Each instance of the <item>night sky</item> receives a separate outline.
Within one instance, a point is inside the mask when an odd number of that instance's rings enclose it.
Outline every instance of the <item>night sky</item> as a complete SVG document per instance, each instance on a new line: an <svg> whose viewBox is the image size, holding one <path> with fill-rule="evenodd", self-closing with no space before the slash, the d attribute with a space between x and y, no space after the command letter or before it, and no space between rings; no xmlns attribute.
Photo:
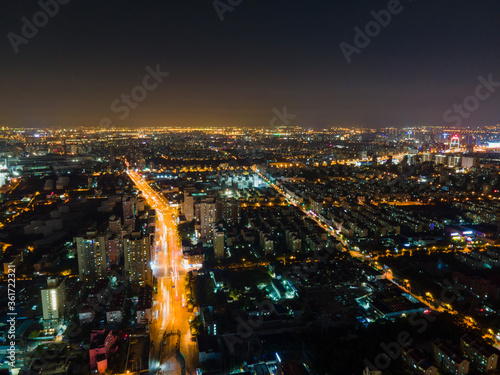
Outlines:
<svg viewBox="0 0 500 375"><path fill-rule="evenodd" d="M0 16L1 41L0 46L0 125L34 127L59 126L98 126L105 117L116 126L267 126L275 115L273 109L297 115L290 123L306 127L351 126L371 127L445 124L442 116L445 111L474 93L480 76L500 82L500 3L496 0L401 1L398 14L357 54L352 54L348 64L339 45L344 42L354 46L355 26L363 29L373 18L370 12L388 9L388 1L322 0L243 0L220 18L212 1L172 0L66 0L54 17L47 17L47 23L15 53L8 35L14 33L22 37L23 17L31 21L41 8L37 1L3 0ZM142 84L148 66L154 67L171 74L152 91L137 89L137 93L146 92L148 96L126 115L111 109L111 103ZM500 86L463 122L462 126L491 125L500 123ZM235 0L220 0L217 4L239 3Z"/></svg>

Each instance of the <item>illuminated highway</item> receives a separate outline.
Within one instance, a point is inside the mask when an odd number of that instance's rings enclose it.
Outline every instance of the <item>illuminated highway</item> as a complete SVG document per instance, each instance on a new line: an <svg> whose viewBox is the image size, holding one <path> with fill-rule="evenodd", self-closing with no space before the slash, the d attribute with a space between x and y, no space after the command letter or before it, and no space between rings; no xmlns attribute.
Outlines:
<svg viewBox="0 0 500 375"><path fill-rule="evenodd" d="M153 304L152 321L150 325L151 344L150 367L150 374L160 373L165 374L182 374L183 363L185 357L185 369L187 374L195 374L198 363L198 354L196 344L191 338L189 323L189 314L185 305L185 271L181 264L182 256L177 228L177 210L171 207L165 197L153 190L145 180L136 172L128 169L127 174L152 208L156 210L157 220L155 236L155 250L152 256L152 264L153 274L157 280L157 286ZM180 342L180 352L176 349Z"/></svg>

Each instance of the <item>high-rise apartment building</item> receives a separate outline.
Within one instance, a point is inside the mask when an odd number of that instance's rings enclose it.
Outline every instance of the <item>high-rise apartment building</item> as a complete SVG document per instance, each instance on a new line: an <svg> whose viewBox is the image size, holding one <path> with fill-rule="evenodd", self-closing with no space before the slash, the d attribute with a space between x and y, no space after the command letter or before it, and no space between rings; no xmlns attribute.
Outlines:
<svg viewBox="0 0 500 375"><path fill-rule="evenodd" d="M195 218L194 215L194 197L189 192L185 192L184 199L183 208L183 212L185 216L187 221L191 221Z"/></svg>
<svg viewBox="0 0 500 375"><path fill-rule="evenodd" d="M474 167L478 167L479 165L479 160L477 157L471 156L463 156L462 159L462 167L465 168L469 169Z"/></svg>
<svg viewBox="0 0 500 375"><path fill-rule="evenodd" d="M119 235L113 235L115 234L106 236L106 252L107 262L108 266L111 266L119 264L121 259L123 255L123 248L122 237Z"/></svg>
<svg viewBox="0 0 500 375"><path fill-rule="evenodd" d="M211 237L213 233L213 227L216 222L217 215L216 202L212 199L210 200L202 201L200 205L200 237L204 238Z"/></svg>
<svg viewBox="0 0 500 375"><path fill-rule="evenodd" d="M425 162L429 162L433 161L433 154L431 153L424 153L422 156L422 161Z"/></svg>
<svg viewBox="0 0 500 375"><path fill-rule="evenodd" d="M132 197L128 196L124 196L122 199L123 217L124 219L135 216L135 201Z"/></svg>
<svg viewBox="0 0 500 375"><path fill-rule="evenodd" d="M225 256L225 234L223 230L219 228L219 229L215 230L214 235L214 241L213 239L215 257L218 259L223 259Z"/></svg>
<svg viewBox="0 0 500 375"><path fill-rule="evenodd" d="M153 278L152 277L152 272L150 264L151 260L151 240L149 235L143 235L139 232L133 232L129 235L124 237L123 243L124 249L124 265L125 271L129 274L130 280L133 283L141 286L148 285L152 285Z"/></svg>
<svg viewBox="0 0 500 375"><path fill-rule="evenodd" d="M63 319L66 301L66 291L64 278L63 280L51 279L50 277L47 281L47 286L41 290L41 295L43 315L43 324L44 328L47 333L54 333L57 328L61 324Z"/></svg>
<svg viewBox="0 0 500 375"><path fill-rule="evenodd" d="M227 199L217 199L217 219L222 220L226 223L230 225L237 224L241 221L241 211L240 204L239 200L232 198Z"/></svg>
<svg viewBox="0 0 500 375"><path fill-rule="evenodd" d="M94 283L98 280L107 277L107 270L108 266L106 246L106 239L105 235L98 235L97 232L87 232L85 236L75 237L74 242L76 243L80 280L81 280L87 283Z"/></svg>

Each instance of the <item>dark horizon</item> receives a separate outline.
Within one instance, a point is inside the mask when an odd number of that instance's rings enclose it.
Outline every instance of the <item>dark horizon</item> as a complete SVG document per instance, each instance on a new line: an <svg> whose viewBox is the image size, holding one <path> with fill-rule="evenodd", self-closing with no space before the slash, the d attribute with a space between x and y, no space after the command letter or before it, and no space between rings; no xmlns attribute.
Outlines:
<svg viewBox="0 0 500 375"><path fill-rule="evenodd" d="M35 35L14 47L12 32L22 38L23 16L29 21L42 9L38 2L24 3L8 1L1 16L2 54L0 65L2 87L0 126L37 128L50 126L63 127L96 126L110 124L116 127L139 126L230 126L259 127L268 126L274 117L286 107L292 125L316 128L335 126L375 128L390 126L444 125L470 127L499 124L500 93L495 92L496 86L485 88L478 97L475 90L482 80L500 81L499 27L497 21L500 5L492 1L473 4L465 1L419 2L403 1L399 2L328 3L243 1L219 16L213 4L228 4L224 1L197 4L193 1L158 3L152 1L124 3L115 0L107 3L66 1L46 21ZM130 94L158 66L163 75L147 82L148 90L136 89L136 94L146 94L145 99L129 110L112 111L111 106L124 93ZM386 26L380 26L365 47L354 45L355 27L365 30L374 20L373 12L380 14L392 7L394 11ZM359 49L346 58L340 47L342 42ZM464 104L473 109L459 113L453 107L455 103ZM117 103L114 108L122 108L124 103Z"/></svg>

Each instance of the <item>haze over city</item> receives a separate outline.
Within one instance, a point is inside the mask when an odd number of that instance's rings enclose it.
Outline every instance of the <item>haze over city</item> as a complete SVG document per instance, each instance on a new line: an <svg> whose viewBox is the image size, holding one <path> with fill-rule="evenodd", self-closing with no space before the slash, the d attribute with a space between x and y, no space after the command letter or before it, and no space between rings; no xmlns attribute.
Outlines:
<svg viewBox="0 0 500 375"><path fill-rule="evenodd" d="M290 112L298 115L297 120L304 127L353 126L370 127L422 125L440 125L446 110L473 93L480 75L500 81L497 18L499 4L492 2L448 1L400 1L386 26L369 38L369 44L350 56L351 63L347 62L340 44L347 43L355 47L356 26L363 31L368 23L374 20L372 13L387 10L390 1L369 2L235 1L236 6L218 2L89 1L84 4L73 1L62 2L56 15L47 19L33 37L23 37L24 16L30 22L41 7L35 3L6 2L0 23L2 56L0 67L2 87L0 124L7 126L98 126L102 118L110 117L112 102L141 82L146 67L158 64L171 75L123 120L115 120L117 126L261 126L268 123L272 108L286 105ZM474 113L464 126L498 124L498 96L481 103L481 110ZM10 32L28 41L21 43Z"/></svg>

